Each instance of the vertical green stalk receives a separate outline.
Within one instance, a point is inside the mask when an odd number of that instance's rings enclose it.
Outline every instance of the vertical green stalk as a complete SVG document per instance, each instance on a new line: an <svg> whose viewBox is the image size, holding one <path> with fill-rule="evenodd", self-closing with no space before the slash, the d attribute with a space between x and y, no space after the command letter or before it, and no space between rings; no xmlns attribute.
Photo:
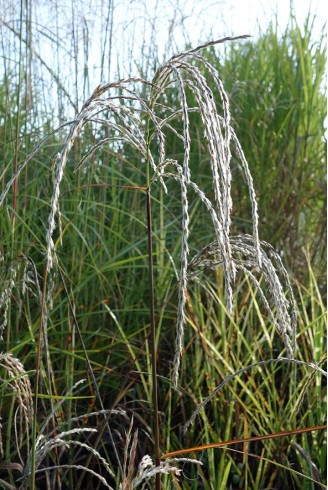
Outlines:
<svg viewBox="0 0 328 490"><path fill-rule="evenodd" d="M38 397L41 360L42 353L41 351L43 331L43 327L45 310L46 294L48 273L47 270L47 264L44 271L43 282L42 299L40 315L39 328L38 334L37 355L36 359L35 380L33 411L32 437L31 460L31 490L35 490L35 481L36 459L36 444L37 422Z"/></svg>
<svg viewBox="0 0 328 490"><path fill-rule="evenodd" d="M152 235L152 223L151 208L150 189L148 186L146 196L147 218L148 248L149 260L149 277L150 299L150 318L151 340L151 347L152 357L151 361L152 369L152 390L153 412L153 431L155 446L155 456L156 466L159 465L160 452L159 441L159 437L158 402L157 370L157 360L156 337L155 321L154 302L154 285L153 262ZM156 490L161 490L161 477L160 473L157 473L155 486Z"/></svg>
<svg viewBox="0 0 328 490"><path fill-rule="evenodd" d="M19 57L18 68L19 72L17 90L16 96L17 100L17 113L15 135L15 141L14 164L14 174L16 174L18 166L19 151L20 141L20 113L21 107L20 100L21 96L22 76L21 69L22 71L22 40L23 18L23 0L21 0L20 7L20 20L19 43ZM15 214L18 208L17 200L18 192L18 177L16 177L13 184L13 210L14 212L12 216L13 224L15 224ZM13 230L16 228L13 226Z"/></svg>
<svg viewBox="0 0 328 490"><path fill-rule="evenodd" d="M150 196L150 141L150 115L147 116L147 127L146 131L147 139L146 183L147 188L146 195L147 221L148 246L149 266L150 309L150 319L151 341L151 354L152 386L153 418L153 429L155 460L156 467L160 465L160 444L158 405L157 362L156 333L154 299L154 283L153 260L152 233L151 197ZM161 490L161 477L160 473L156 473L155 488L157 490ZM150 96L149 110L153 111L154 101Z"/></svg>

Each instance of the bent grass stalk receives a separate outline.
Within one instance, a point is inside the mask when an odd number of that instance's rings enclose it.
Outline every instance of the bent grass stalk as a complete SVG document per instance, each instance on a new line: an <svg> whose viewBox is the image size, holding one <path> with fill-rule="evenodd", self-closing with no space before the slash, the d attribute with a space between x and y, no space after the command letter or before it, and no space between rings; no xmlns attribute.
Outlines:
<svg viewBox="0 0 328 490"><path fill-rule="evenodd" d="M31 465L32 490L35 490L35 475L40 441L36 439L38 385L41 360L41 340L47 346L47 321L52 309L53 283L53 273L59 266L55 242L60 246L61 240L54 240L55 229L62 236L60 212L61 184L67 169L70 153L77 138L83 136L83 131L88 125L106 128L106 137L100 136L84 154L74 169L86 171L88 159L105 147L110 147L112 155L129 150L145 165L146 186L142 183L134 189L146 190L146 204L149 269L151 348L152 363L153 421L155 448L155 470L148 474L156 476L156 489L160 490L160 476L164 471L160 461L160 440L158 414L158 394L156 364L157 360L152 239L151 190L157 180L167 193L166 181L173 180L179 182L182 213L180 267L176 329L176 346L171 377L173 386L177 389L184 342L184 330L186 322L186 306L188 279L198 278L197 267L223 268L227 309L230 313L233 308L233 285L237 272L244 272L256 286L273 322L283 339L289 361L293 361L296 335L296 317L292 292L288 277L280 259L268 245L260 242L258 231L258 212L253 183L248 164L231 123L229 99L216 70L199 52L203 48L231 40L243 39L249 36L239 36L234 38L229 37L208 43L174 56L159 68L151 82L140 78L129 78L98 86L72 122L62 150L55 156L53 186L46 238L46 257L39 327L38 340L33 433L33 445ZM248 188L252 211L253 235L231 236L232 202L231 193L232 177L231 172L232 156L240 161ZM200 114L213 183L214 199L210 200L205 190L201 189L190 167L190 115L196 111ZM192 190L210 214L216 241L204 247L188 264L190 232L190 217L188 196ZM166 139L173 133L183 142L183 162L167 157ZM181 107L177 110L166 105L166 93L172 89L177 89ZM20 165L0 197L1 204L9 190L37 149ZM197 107L189 107L188 96L190 90L196 99ZM210 88L206 75L215 81L216 92ZM267 286L264 291L256 275L263 276ZM181 133L171 124L178 119L182 125ZM59 446L70 445L74 441L62 439L58 442ZM149 91L149 100L139 94ZM57 447L57 442L51 441L49 448ZM284 287L288 287L289 299L285 296ZM197 63L202 65L207 75L202 73ZM130 189L134 186L122 185L122 188ZM172 171L167 171L168 166L172 166ZM136 89L141 84L142 91ZM232 149L232 143L235 147L235 154Z"/></svg>

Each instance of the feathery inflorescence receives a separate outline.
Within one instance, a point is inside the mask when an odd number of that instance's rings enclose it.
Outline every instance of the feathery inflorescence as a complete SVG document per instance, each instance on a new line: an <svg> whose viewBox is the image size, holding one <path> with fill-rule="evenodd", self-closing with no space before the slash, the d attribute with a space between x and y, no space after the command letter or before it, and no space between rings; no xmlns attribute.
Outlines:
<svg viewBox="0 0 328 490"><path fill-rule="evenodd" d="M158 462L157 466L154 464L152 458L148 455L143 456L138 466L136 464L136 451L138 443L138 430L136 430L132 436L133 419L132 419L126 435L124 454L124 459L122 480L119 486L119 490L132 490L137 488L146 490L149 486L149 482L158 474L173 474L178 476L182 473L182 469L178 467L179 464L187 462L194 464L202 465L201 462L193 459L185 458L173 458ZM137 467L137 472L135 471Z"/></svg>
<svg viewBox="0 0 328 490"><path fill-rule="evenodd" d="M196 193L209 212L213 225L220 265L224 270L227 309L231 314L233 303L233 284L237 271L242 269L241 263L235 260L237 244L231 235L232 205L231 191L232 179L231 167L233 160L239 160L248 187L252 211L253 231L252 244L247 236L239 238L252 258L252 266L245 269L251 280L256 281L252 268L260 269L264 257L270 296L273 300L275 307L279 307L271 318L283 336L290 357L295 346L295 316L284 299L284 292L268 256L261 250L258 231L258 211L252 177L243 151L231 123L229 98L217 71L199 52L204 48L226 41L247 37L242 36L210 42L172 57L157 70L151 82L138 77L125 79L98 86L72 122L63 147L54 160L53 188L46 240L46 268L49 274L45 308L44 331L46 336L46 320L51 308L53 276L51 272L57 260L53 236L56 227L60 228L60 190L70 153L75 141L83 132L86 125L93 124L101 125L107 129L106 137L102 137L87 150L74 170L78 171L87 164L88 159L103 147L110 147L112 153L120 152L125 144L138 152L149 177L147 182L140 182L141 188L151 187L158 179L166 192L165 180L172 178L180 182L182 212L180 270L176 330L176 349L173 367L173 380L176 387L184 342L184 328L186 321L186 299L188 284L188 267L190 214L188 196L190 192ZM196 111L201 115L204 136L211 169L214 198L213 203L207 196L206 190L200 188L197 182L197 175L192 175L190 165L190 150L191 140L189 115ZM176 158L175 172L167 172L167 165L173 161L166 157L166 136L172 132L183 142L184 152L182 161ZM175 86L179 92L180 108L172 108L167 105L165 94ZM172 127L171 121L181 117L182 132ZM189 107L188 93L192 93L197 103L196 107ZM264 304L269 305L271 300L263 297ZM20 165L17 175L24 166ZM264 292L259 287L259 295ZM9 192L6 186L4 193Z"/></svg>
<svg viewBox="0 0 328 490"><path fill-rule="evenodd" d="M16 442L18 451L22 444L23 438L28 439L30 434L30 428L33 415L33 401L31 385L29 376L20 360L15 357L10 353L0 353L0 365L6 372L10 379L2 379L0 375L0 380L7 389L11 389L18 406L17 415L18 413L18 420L15 416L16 432L18 439ZM1 452L1 444L0 446L0 454Z"/></svg>
<svg viewBox="0 0 328 490"><path fill-rule="evenodd" d="M261 241L259 250L254 237L247 235L230 236L230 241L232 249L234 262L237 271L247 275L256 288L266 308L271 320L283 338L288 357L292 359L296 343L296 324L297 320L296 315L295 301L288 275L279 256L268 243ZM219 266L222 261L220 249L216 241L210 243L199 252L190 262L188 267L190 276L197 279L200 270L207 268L214 269ZM261 277L264 281L264 286L260 282ZM290 295L286 298L285 290ZM260 254L260 262L258 259L258 254Z"/></svg>

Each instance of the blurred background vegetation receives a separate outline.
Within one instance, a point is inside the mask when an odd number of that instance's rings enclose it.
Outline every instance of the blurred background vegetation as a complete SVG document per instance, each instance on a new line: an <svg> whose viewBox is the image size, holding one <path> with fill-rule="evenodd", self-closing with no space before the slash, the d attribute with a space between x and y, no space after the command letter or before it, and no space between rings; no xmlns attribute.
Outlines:
<svg viewBox="0 0 328 490"><path fill-rule="evenodd" d="M115 10L112 2L101 2L97 22L72 1L68 10L56 2L25 2L6 1L1 9L0 86L0 161L1 191L19 166L44 137L49 136L14 183L0 211L0 310L4 327L0 350L13 353L29 371L35 367L36 335L40 310L34 278L28 292L22 290L26 256L33 260L42 286L46 232L52 192L53 161L69 129L69 122L97 84L127 73L150 79L161 60L178 48L173 37L158 41L155 30L161 18L149 19L146 1L133 26L142 25L146 37L137 40L140 51L135 59L133 30L126 31L125 64L114 56ZM46 398L40 408L40 421L51 408L53 394L65 394L76 380L87 376L89 383L77 399L68 400L62 407L64 420L98 408L68 301L69 294L106 408L123 407L139 427L139 456L151 451L151 399L148 380L149 366L148 260L144 194L117 187L93 186L89 184L146 185L145 169L138 154L123 144L119 152L110 145L93 154L83 171L72 172L88 149L107 134L105 126L91 125L84 130L73 149L61 189L62 245L56 242L60 268L67 284L67 292L59 275L54 280L53 307L49 320L49 351L53 376L45 380L42 390ZM309 13L304 25L298 25L291 11L290 23L282 31L276 20L249 40L206 50L206 57L217 69L230 98L233 125L250 166L259 203L260 238L272 244L280 254L292 278L299 311L298 359L322 364L325 358L326 216L326 57L325 30L315 30L316 19ZM180 429L196 406L228 374L250 363L283 355L283 344L279 341L257 295L244 277L237 282L235 311L230 317L225 310L223 278L220 269L202 277L202 284L191 285L188 303L188 330L181 377L181 392L175 392L169 382L176 311L176 271L179 267L180 239L180 205L177 185L171 183L167 197L159 190L154 193L154 223L156 316L158 331L162 452L189 446L324 424L325 418L325 381L306 367L272 364L234 379L184 437ZM202 455L204 469L183 468L185 477L175 482L176 488L238 489L290 488L315 489L325 483L326 443L322 431L296 437L297 445L284 438L234 448L239 451L211 450ZM16 399L5 387L1 388L2 458L10 463L27 454L26 441L21 440L17 453L13 422ZM199 114L190 114L192 172L211 195L212 190L208 158L205 152ZM246 185L236 162L233 178L233 232L252 233ZM200 202L191 198L191 255L212 239L211 226ZM63 488L90 486L86 476L72 474L63 476ZM166 144L175 159L182 157L181 141L173 136ZM110 420L118 441L124 447L123 421ZM18 471L0 469L0 477L14 486ZM179 94L173 89L167 97L167 104L179 108ZM114 459L107 438L97 443L109 458ZM177 4L171 27L184 20ZM51 27L41 20L51 18ZM190 107L193 103L192 94L188 94ZM98 46L96 62L94 43ZM173 485L167 478L166 487Z"/></svg>

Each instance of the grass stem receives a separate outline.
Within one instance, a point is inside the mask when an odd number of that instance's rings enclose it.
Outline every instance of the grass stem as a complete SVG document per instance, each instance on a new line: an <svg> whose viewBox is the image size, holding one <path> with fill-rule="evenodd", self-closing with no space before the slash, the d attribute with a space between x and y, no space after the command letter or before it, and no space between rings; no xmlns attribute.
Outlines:
<svg viewBox="0 0 328 490"><path fill-rule="evenodd" d="M37 353L36 359L35 380L33 412L32 437L31 460L31 490L35 490L36 453L37 425L38 401L39 385L41 370L42 345L42 341L44 330L44 320L46 296L47 280L48 276L47 265L44 270L43 282L42 297L38 334Z"/></svg>
<svg viewBox="0 0 328 490"><path fill-rule="evenodd" d="M152 224L151 207L150 190L148 187L146 195L147 221L148 244L149 266L149 277L150 299L150 318L151 340L151 350L152 354L151 358L152 372L152 390L153 412L153 431L155 446L155 456L156 466L159 466L160 455L159 438L158 401L157 370L157 360L156 337L154 303L154 286L153 263L152 234ZM155 486L156 490L161 490L161 477L160 473L157 473Z"/></svg>

